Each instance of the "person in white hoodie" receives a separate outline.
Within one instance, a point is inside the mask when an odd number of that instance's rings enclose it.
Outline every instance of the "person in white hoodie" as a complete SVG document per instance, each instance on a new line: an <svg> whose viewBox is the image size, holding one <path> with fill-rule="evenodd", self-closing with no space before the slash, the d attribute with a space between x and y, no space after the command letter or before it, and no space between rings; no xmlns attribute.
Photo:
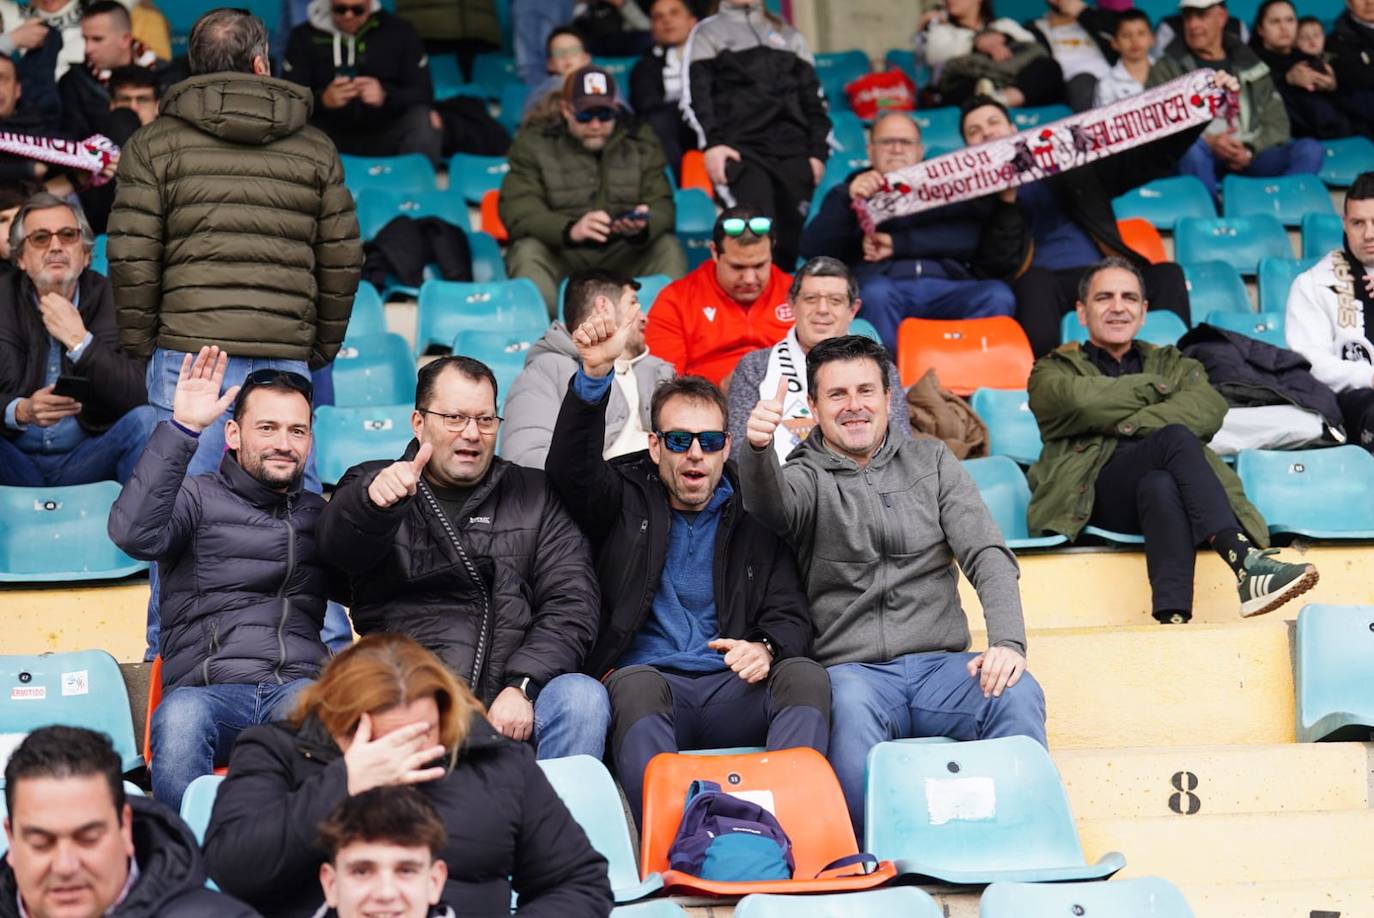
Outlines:
<svg viewBox="0 0 1374 918"><path fill-rule="evenodd" d="M1288 346L1308 360L1316 379L1335 390L1342 413L1348 441L1374 451L1374 254L1374 171L1360 174L1347 191L1343 216L1345 235L1343 248L1331 251L1293 282L1287 303L1285 328Z"/></svg>

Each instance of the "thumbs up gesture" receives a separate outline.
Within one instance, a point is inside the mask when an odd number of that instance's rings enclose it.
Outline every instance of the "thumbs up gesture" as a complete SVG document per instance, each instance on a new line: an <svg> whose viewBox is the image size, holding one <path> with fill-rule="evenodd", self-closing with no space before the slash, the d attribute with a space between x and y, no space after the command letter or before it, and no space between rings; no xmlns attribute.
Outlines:
<svg viewBox="0 0 1374 918"><path fill-rule="evenodd" d="M373 480L368 489L368 496L374 505L381 509L385 509L414 495L417 491L419 479L433 452L432 447L429 443L422 443L413 460L400 460L382 470Z"/></svg>
<svg viewBox="0 0 1374 918"><path fill-rule="evenodd" d="M759 400L747 422L747 439L752 447L762 450L771 447L775 430L781 423L783 418L784 402L788 387L787 379L779 379L776 393L772 399Z"/></svg>
<svg viewBox="0 0 1374 918"><path fill-rule="evenodd" d="M602 378L614 369L614 362L623 352L631 329L640 318L638 309L629 310L622 320L617 318L614 305L604 300L597 303L585 321L572 332L572 338L578 350L584 371L593 378Z"/></svg>

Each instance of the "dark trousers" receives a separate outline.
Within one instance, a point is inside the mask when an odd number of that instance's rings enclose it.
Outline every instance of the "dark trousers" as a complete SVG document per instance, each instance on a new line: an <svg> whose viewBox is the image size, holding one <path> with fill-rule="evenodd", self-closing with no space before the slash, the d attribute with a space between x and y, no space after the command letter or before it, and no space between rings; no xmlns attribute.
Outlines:
<svg viewBox="0 0 1374 918"><path fill-rule="evenodd" d="M728 162L725 169L729 187L720 195L726 205L752 206L773 219L773 262L782 270L791 274L795 269L801 233L815 187L815 183L808 158L804 156L764 161L747 151L741 150L742 160Z"/></svg>
<svg viewBox="0 0 1374 918"><path fill-rule="evenodd" d="M1195 548L1222 529L1240 528L1221 483L1207 462L1202 443L1192 431L1180 424L1169 424L1141 440L1122 440L1096 481L1094 507L1089 523L1109 530L1143 535L1154 611L1192 611Z"/></svg>
<svg viewBox="0 0 1374 918"><path fill-rule="evenodd" d="M1346 390L1336 395L1342 413L1348 443L1359 445L1374 453L1374 388L1365 387Z"/></svg>
<svg viewBox="0 0 1374 918"><path fill-rule="evenodd" d="M409 153L421 153L437 165L441 164L442 132L434 128L429 119L430 106L414 106L389 122L356 129L343 129L330 124L326 131L341 153L370 157L393 156Z"/></svg>
<svg viewBox="0 0 1374 918"><path fill-rule="evenodd" d="M660 670L644 664L615 671L606 683L611 705L612 752L618 776L637 824L641 822L644 772L651 758L662 752L765 744L769 750L808 746L824 755L828 751L831 692L825 669L810 658L789 658L773 665L766 681L749 685L732 671L703 674L690 674Z"/></svg>
<svg viewBox="0 0 1374 918"><path fill-rule="evenodd" d="M1041 267L1030 267L1013 285L1017 303L1016 319L1028 336L1033 353L1038 358L1060 345L1060 324L1063 316L1074 308L1078 297L1078 284L1086 267L1052 270ZM1178 315L1186 326L1190 326L1190 300L1182 269L1176 263L1167 262L1147 266L1143 272L1149 309L1166 309Z"/></svg>

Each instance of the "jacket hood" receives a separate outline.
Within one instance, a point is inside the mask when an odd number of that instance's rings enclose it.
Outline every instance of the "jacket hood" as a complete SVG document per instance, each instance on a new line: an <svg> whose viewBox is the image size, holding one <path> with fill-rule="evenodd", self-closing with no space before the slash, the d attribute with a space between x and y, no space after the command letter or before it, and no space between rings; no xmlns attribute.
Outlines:
<svg viewBox="0 0 1374 918"><path fill-rule="evenodd" d="M285 491L273 489L259 481L247 472L238 462L234 451L227 451L222 458L219 472L231 491L253 505L262 509L270 510L300 496L303 488L303 475L297 477Z"/></svg>
<svg viewBox="0 0 1374 918"><path fill-rule="evenodd" d="M827 472L835 472L843 470L856 470L860 468L854 460L838 455L825 446L823 434L818 424L811 432L788 456L789 463L794 459L811 464ZM889 422L888 433L883 443L870 459L868 467L875 470L881 468L896 455L902 441L907 438Z"/></svg>
<svg viewBox="0 0 1374 918"><path fill-rule="evenodd" d="M307 18L310 25L330 35L350 37L339 31L333 21L331 12L332 0L311 0L307 10ZM369 0L369 7L372 14L376 13L382 8L380 0Z"/></svg>
<svg viewBox="0 0 1374 918"><path fill-rule="evenodd" d="M579 357L576 346L571 337L570 333L561 321L555 321L540 339L533 344L526 356L524 365L528 367L540 356L549 355L556 355L578 361Z"/></svg>
<svg viewBox="0 0 1374 918"><path fill-rule="evenodd" d="M313 108L313 98L309 88L292 82L251 74L222 72L195 76L174 85L162 102L161 113L184 121L201 131L231 143L262 146L299 132L307 124Z"/></svg>

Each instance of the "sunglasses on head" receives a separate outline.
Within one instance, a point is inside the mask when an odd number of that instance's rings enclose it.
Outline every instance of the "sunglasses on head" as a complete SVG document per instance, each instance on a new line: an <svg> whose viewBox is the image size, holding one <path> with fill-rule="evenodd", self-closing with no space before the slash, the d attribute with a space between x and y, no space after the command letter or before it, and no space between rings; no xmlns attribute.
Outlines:
<svg viewBox="0 0 1374 918"><path fill-rule="evenodd" d="M679 453L684 453L691 449L693 440L698 441L703 452L712 453L721 451L725 446L727 435L726 431L703 431L697 432L674 430L672 431L655 431L656 434L670 452Z"/></svg>
<svg viewBox="0 0 1374 918"><path fill-rule="evenodd" d="M722 232L729 237L739 237L747 230L757 236L764 236L770 233L772 225L771 218L759 216L747 219L736 217L726 218L721 223Z"/></svg>
<svg viewBox="0 0 1374 918"><path fill-rule="evenodd" d="M335 4L331 6L333 14L339 16L362 16L366 14L368 10L368 6L364 4L355 5L341 4Z"/></svg>
<svg viewBox="0 0 1374 918"><path fill-rule="evenodd" d="M577 112L575 116L576 121L583 124L587 124L594 120L602 122L609 122L615 119L616 114L613 108L606 107Z"/></svg>
<svg viewBox="0 0 1374 918"><path fill-rule="evenodd" d="M236 402L241 405L252 390L259 387L267 386L288 388L301 393L313 405L313 384L309 378L290 371L268 368L263 368L247 374L236 398Z"/></svg>

